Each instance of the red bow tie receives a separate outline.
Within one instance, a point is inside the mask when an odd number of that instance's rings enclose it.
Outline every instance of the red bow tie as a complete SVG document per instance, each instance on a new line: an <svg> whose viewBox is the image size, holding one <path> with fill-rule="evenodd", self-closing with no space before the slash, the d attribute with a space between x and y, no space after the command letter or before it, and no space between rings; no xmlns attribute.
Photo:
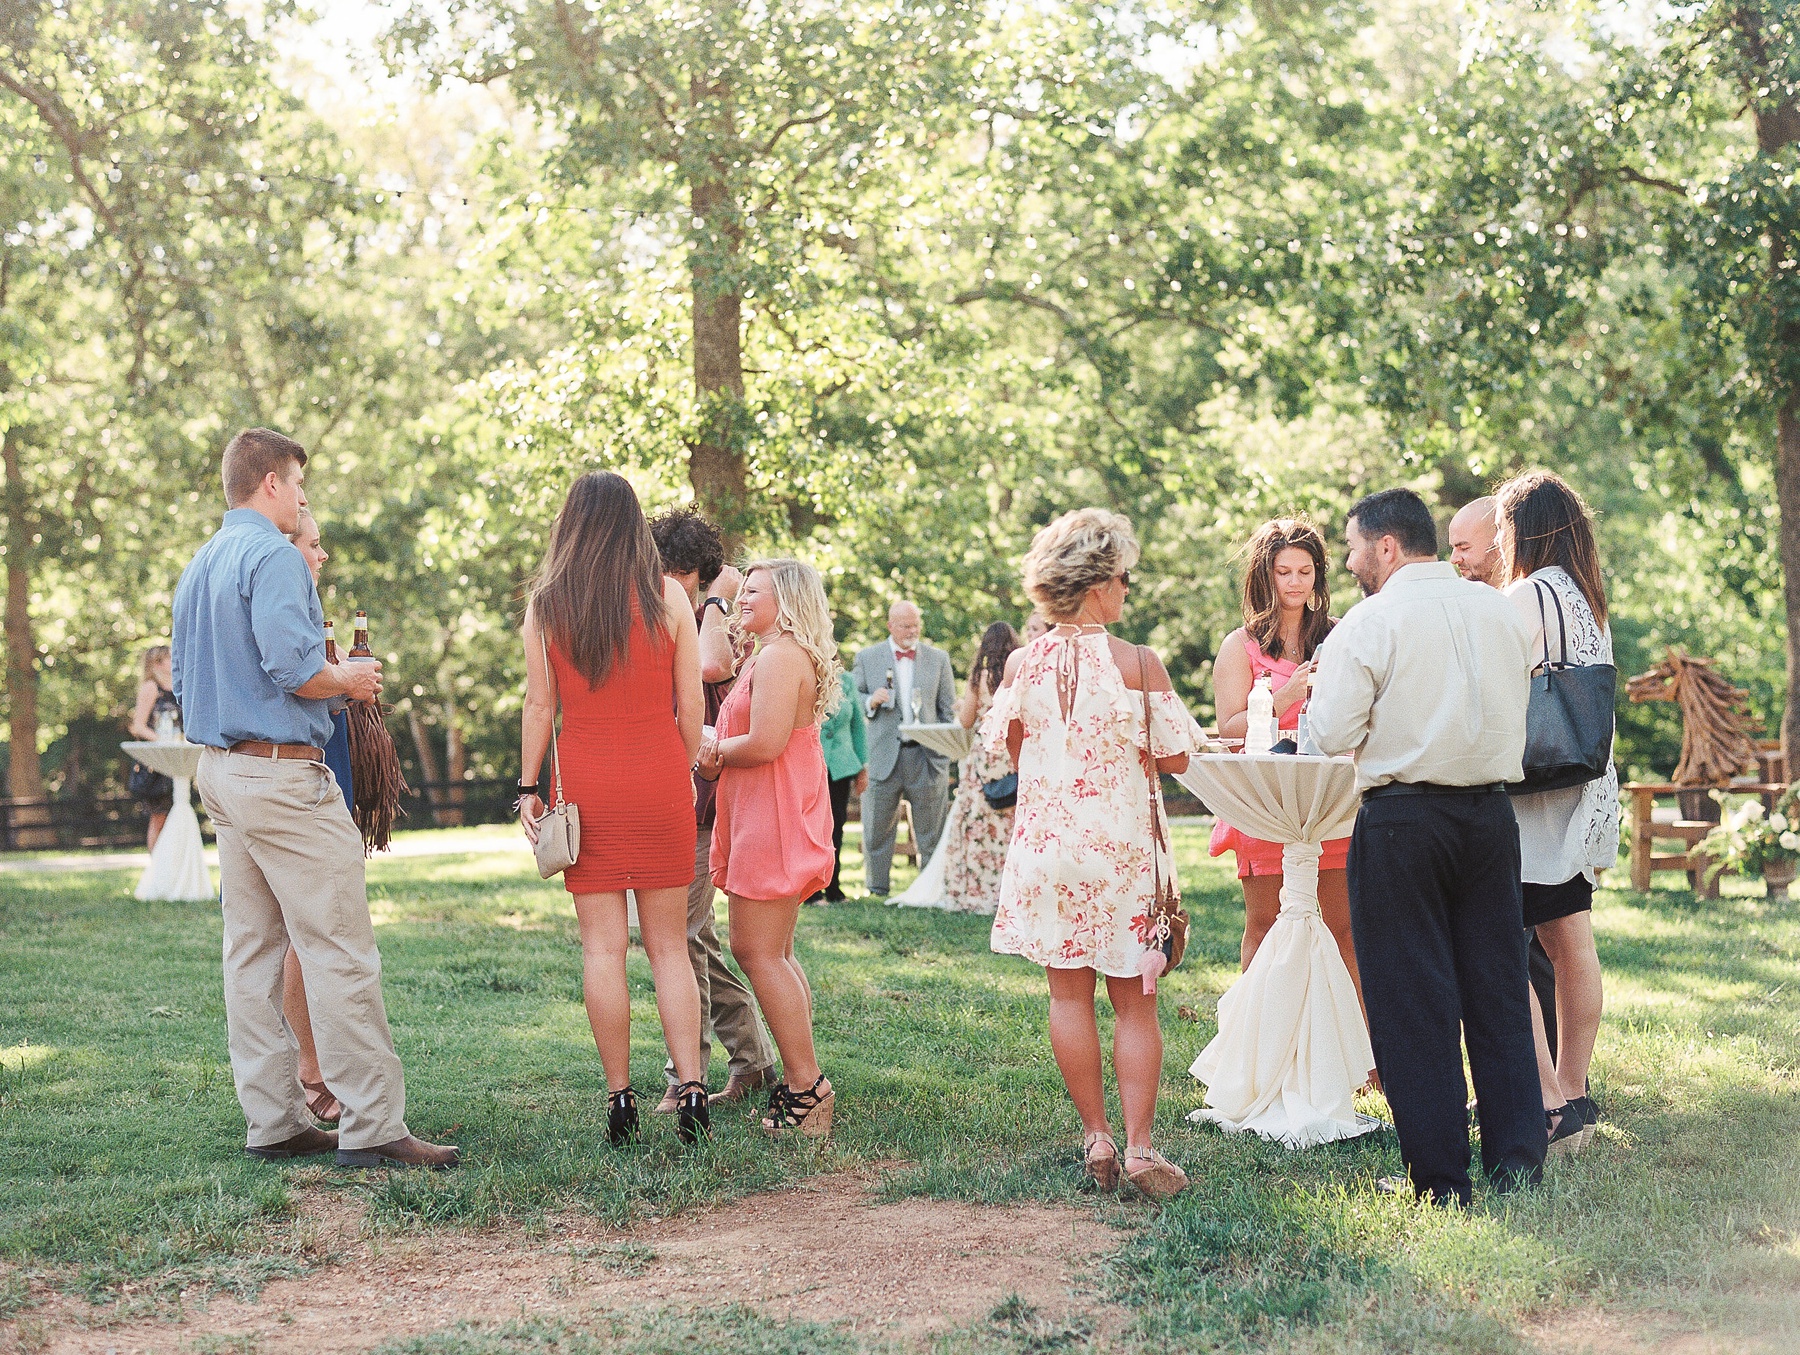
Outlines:
<svg viewBox="0 0 1800 1355"><path fill-rule="evenodd" d="M896 649L896 658L910 661L916 659L916 649Z"/></svg>

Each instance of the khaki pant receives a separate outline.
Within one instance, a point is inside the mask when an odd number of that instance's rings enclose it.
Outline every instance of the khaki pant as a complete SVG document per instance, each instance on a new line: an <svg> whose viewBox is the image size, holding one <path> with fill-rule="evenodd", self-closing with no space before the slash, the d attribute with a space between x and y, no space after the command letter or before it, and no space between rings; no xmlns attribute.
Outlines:
<svg viewBox="0 0 1800 1355"><path fill-rule="evenodd" d="M727 1052L729 1075L744 1077L773 1068L777 1058L751 992L726 962L715 929L715 890L710 873L711 826L701 826L698 831L695 880L688 895L687 929L690 957L700 994L702 1018L701 1063L704 1070L711 1062L711 1034L716 1034ZM666 1063L665 1074L672 1086L676 1080L672 1060Z"/></svg>
<svg viewBox="0 0 1800 1355"><path fill-rule="evenodd" d="M278 1143L313 1127L298 1080L298 1046L282 1010L282 969L290 944L300 958L322 1076L343 1107L338 1145L344 1149L368 1149L406 1136L404 1078L389 1032L381 988L381 965L367 904L362 841L334 778L323 763L260 758L208 748L202 756L195 783L218 836L224 928L224 990L233 1076L252 1148Z"/></svg>

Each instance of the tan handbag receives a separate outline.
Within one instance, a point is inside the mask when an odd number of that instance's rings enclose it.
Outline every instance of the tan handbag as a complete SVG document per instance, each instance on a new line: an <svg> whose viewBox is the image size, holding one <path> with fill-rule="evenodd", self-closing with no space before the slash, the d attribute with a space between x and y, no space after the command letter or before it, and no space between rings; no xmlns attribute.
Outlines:
<svg viewBox="0 0 1800 1355"><path fill-rule="evenodd" d="M578 859L580 847L580 818L578 806L564 798L557 747L554 709L549 750L552 767L552 804L537 822L538 836L534 850L540 877L547 879L565 870ZM549 663L545 638L540 628L540 637L547 679L554 685L554 675Z"/></svg>
<svg viewBox="0 0 1800 1355"><path fill-rule="evenodd" d="M1159 814L1160 788L1150 727L1150 691L1148 687L1146 647L1138 646L1140 665L1140 685L1144 703L1145 764L1148 781L1148 798L1153 866L1152 942L1167 956L1167 970L1179 966L1184 955L1189 933L1189 917L1180 904L1179 894L1174 881L1163 874L1161 867L1164 851L1172 852L1163 817Z"/></svg>

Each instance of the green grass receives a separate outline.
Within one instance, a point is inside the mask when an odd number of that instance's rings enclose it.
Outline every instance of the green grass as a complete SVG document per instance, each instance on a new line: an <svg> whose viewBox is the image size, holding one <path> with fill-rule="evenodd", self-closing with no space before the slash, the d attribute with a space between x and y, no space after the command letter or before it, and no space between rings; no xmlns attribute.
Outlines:
<svg viewBox="0 0 1800 1355"><path fill-rule="evenodd" d="M701 1151L682 1151L660 1118L636 1150L603 1148L604 1088L580 1004L576 929L561 885L538 882L525 855L498 853L376 861L370 873L392 1028L408 1073L409 1121L420 1134L458 1140L468 1165L455 1174L382 1178L248 1163L225 1053L216 907L133 902L128 873L0 876L0 1323L27 1301L26 1271L99 1297L255 1287L318 1261L292 1215L295 1184L322 1185L366 1197L372 1226L387 1231L534 1222L567 1207L620 1223L777 1186L815 1172L887 1162L886 1193L995 1203L1028 1198L1102 1210L1133 1229L1094 1282L1133 1310L1125 1344L1180 1349L1512 1351L1563 1306L1597 1304L1679 1326L1791 1330L1800 1262L1800 906L1769 904L1742 885L1710 904L1678 891L1601 893L1596 919L1610 1002L1594 1071L1605 1135L1582 1158L1554 1163L1545 1188L1449 1214L1376 1193L1375 1178L1400 1168L1392 1138L1374 1137L1300 1153L1186 1124L1202 1093L1184 1070L1212 1032L1216 999L1234 975L1242 904L1230 873L1205 859L1202 831L1182 824L1177 835L1194 929L1188 964L1165 982L1166 1075L1159 1141L1194 1176L1195 1188L1161 1210L1097 1199L1082 1189L1076 1122L1048 1053L1041 974L986 950L987 920L862 903L805 912L799 944L816 992L821 1058L840 1091L839 1129L829 1148L767 1144L734 1115ZM460 1329L382 1348L395 1353L739 1349L879 1350L866 1338L732 1312L697 1319L653 1315L615 1327ZM1088 1332L1002 1305L988 1321L939 1341L941 1350L1017 1351L1091 1348ZM658 1086L663 1055L645 961L633 954L634 1074L640 1089Z"/></svg>

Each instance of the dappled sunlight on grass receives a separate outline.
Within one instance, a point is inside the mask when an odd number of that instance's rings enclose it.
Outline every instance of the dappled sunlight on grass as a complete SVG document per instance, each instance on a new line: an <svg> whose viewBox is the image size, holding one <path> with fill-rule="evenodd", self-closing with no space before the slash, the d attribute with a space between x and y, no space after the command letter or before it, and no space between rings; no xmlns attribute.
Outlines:
<svg viewBox="0 0 1800 1355"><path fill-rule="evenodd" d="M1158 1144L1191 1172L1195 1188L1165 1208L1095 1197L1081 1172L1079 1127L1048 1052L1044 979L1036 967L987 951L988 919L859 902L803 911L798 949L815 986L820 1057L840 1091L839 1131L829 1146L769 1144L740 1110L721 1114L712 1143L684 1151L666 1120L648 1116L644 1144L619 1152L604 1146L605 1087L582 1005L579 944L568 894L515 851L374 861L370 873L390 1018L407 1073L411 1125L461 1142L468 1165L447 1177L328 1178L370 1203L370 1226L385 1231L525 1222L571 1207L615 1223L714 1202L826 1171L880 1162L887 1196L1073 1202L1133 1230L1102 1279L1136 1308L1135 1340L1150 1346L1266 1345L1295 1350L1519 1350L1518 1323L1564 1304L1723 1294L1729 1286L1800 1286L1800 980L1800 914L1738 892L1713 905L1680 895L1602 892L1596 919L1610 1002L1593 1076L1607 1122L1584 1156L1553 1162L1544 1188L1501 1200L1480 1188L1472 1211L1445 1213L1375 1192L1376 1178L1400 1169L1393 1137L1382 1134L1301 1153L1183 1121L1204 1094L1185 1069L1214 1032L1217 998L1236 976L1243 904L1229 865L1204 859L1205 827L1182 822L1175 838L1194 933L1188 963L1162 983L1166 1057ZM225 1054L217 905L135 903L130 871L0 880L0 1109L0 1257L76 1264L94 1289L159 1276L230 1286L306 1263L291 1247L290 1173L248 1163ZM645 956L630 954L635 1085L653 1095L665 1055Z"/></svg>

